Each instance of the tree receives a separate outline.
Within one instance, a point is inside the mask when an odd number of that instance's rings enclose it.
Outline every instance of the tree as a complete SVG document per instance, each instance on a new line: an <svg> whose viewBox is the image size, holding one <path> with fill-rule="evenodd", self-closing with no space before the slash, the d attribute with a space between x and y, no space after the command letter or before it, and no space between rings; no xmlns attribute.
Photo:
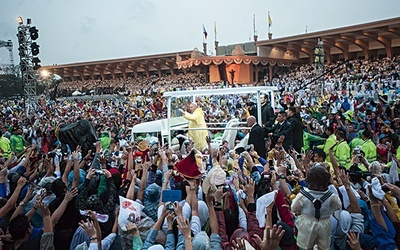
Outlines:
<svg viewBox="0 0 400 250"><path fill-rule="evenodd" d="M0 75L0 98L10 98L17 97L23 95L23 88L22 79L12 74L3 74L5 75Z"/></svg>

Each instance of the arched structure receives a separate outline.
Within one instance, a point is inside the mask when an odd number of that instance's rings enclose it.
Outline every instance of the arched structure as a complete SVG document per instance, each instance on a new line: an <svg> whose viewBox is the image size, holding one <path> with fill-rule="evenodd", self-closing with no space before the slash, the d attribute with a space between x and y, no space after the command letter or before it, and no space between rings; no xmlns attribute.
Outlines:
<svg viewBox="0 0 400 250"><path fill-rule="evenodd" d="M258 48L258 56L279 60L284 58L289 55L303 61L313 61L313 51L317 44L319 37L324 43L325 52L327 63L343 59L367 59L382 57L391 57L400 54L400 17L368 23L345 27L293 36L267 40L259 41L255 44Z"/></svg>
<svg viewBox="0 0 400 250"><path fill-rule="evenodd" d="M77 63L58 65L46 66L41 69L60 76L65 80L113 79L118 78L127 78L128 76L137 78L140 74L147 77L151 75L158 75L158 76L170 74L172 75L176 73L178 69L176 62L177 51L173 53L169 53L154 55L142 56L126 58ZM183 59L189 59L192 51L180 51L179 54Z"/></svg>

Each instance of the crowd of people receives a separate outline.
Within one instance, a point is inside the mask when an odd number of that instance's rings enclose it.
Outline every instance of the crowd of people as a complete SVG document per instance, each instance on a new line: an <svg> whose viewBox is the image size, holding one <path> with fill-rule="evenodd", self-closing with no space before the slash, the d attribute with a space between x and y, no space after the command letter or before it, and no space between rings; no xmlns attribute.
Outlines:
<svg viewBox="0 0 400 250"><path fill-rule="evenodd" d="M275 95L276 103L270 103L271 97L266 94L260 95L261 117L257 116L256 97L249 94L200 97L193 99L175 99L171 105L174 116L182 116L190 121L189 126L206 130L177 131L174 146L145 134L136 141L129 140L130 128L137 124L166 117L166 107L162 94L166 91L192 90L198 88L214 88L233 87L205 82L204 76L195 74L134 79L60 83L60 90L67 94L76 90L86 92L96 88L127 91L127 95L103 100L61 100L53 101L43 98L28 110L23 107L23 101L0 100L0 143L0 237L3 249L286 249L377 249L396 249L400 247L400 188L399 175L400 163L399 130L400 126L399 63L398 58L373 61L353 60L335 69L324 80L328 91L323 95L304 83L316 76L309 65L299 66L267 83L278 87L281 91ZM245 122L247 127L237 131L234 146L225 141L216 147L212 147L212 139L219 133L206 123L226 122L233 118ZM83 131L78 131L69 124L80 124L84 122L91 125Z"/></svg>
<svg viewBox="0 0 400 250"><path fill-rule="evenodd" d="M66 97L71 96L76 90L86 95L90 95L97 94L97 95L114 94L133 95L142 94L143 86L149 86L151 91L155 93L159 91L164 91L185 90L191 88L213 86L211 83L209 85L202 74L189 73L185 74L181 74L175 75L166 75L161 77L153 76L148 77L140 76L136 78L128 77L126 79L118 78L116 79L102 80L72 81L65 81L60 83L57 90L57 97ZM53 89L49 91L55 90Z"/></svg>

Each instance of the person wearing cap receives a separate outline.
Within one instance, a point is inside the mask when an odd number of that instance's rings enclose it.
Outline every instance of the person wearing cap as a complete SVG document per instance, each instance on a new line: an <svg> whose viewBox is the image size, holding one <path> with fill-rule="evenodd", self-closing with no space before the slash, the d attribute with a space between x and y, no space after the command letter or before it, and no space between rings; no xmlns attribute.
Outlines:
<svg viewBox="0 0 400 250"><path fill-rule="evenodd" d="M192 102L189 106L190 113L180 109L179 110L185 119L189 120L189 129L194 128L207 128L204 117L204 114L202 109L198 107L197 103ZM207 146L205 137L209 135L207 130L189 130L188 135L188 137L192 139L194 142L195 148L199 150L202 150Z"/></svg>

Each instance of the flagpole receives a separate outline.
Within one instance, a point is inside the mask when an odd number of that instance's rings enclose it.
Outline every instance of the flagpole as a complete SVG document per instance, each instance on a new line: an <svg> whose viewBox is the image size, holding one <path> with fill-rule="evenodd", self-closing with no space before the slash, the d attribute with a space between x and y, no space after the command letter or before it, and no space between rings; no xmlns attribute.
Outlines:
<svg viewBox="0 0 400 250"><path fill-rule="evenodd" d="M204 30L204 23L202 26L202 33L203 45L205 43L205 39Z"/></svg>
<svg viewBox="0 0 400 250"><path fill-rule="evenodd" d="M217 33L216 26L216 22L214 22L214 34L215 38L214 36L214 42L217 41Z"/></svg>
<svg viewBox="0 0 400 250"><path fill-rule="evenodd" d="M253 14L253 33L254 37L256 34L255 31L256 33L255 22L255 14Z"/></svg>
<svg viewBox="0 0 400 250"><path fill-rule="evenodd" d="M269 22L270 18L270 11L268 11L268 35L270 32L270 26L271 26Z"/></svg>
<svg viewBox="0 0 400 250"><path fill-rule="evenodd" d="M258 37L256 29L256 17L254 13L253 15L253 33L254 43L255 47L258 39Z"/></svg>
<svg viewBox="0 0 400 250"><path fill-rule="evenodd" d="M216 22L214 22L214 32L215 38L214 36L215 40L214 42L215 50L215 56L218 56L219 55L218 50L218 45L219 43L217 39L217 31Z"/></svg>

